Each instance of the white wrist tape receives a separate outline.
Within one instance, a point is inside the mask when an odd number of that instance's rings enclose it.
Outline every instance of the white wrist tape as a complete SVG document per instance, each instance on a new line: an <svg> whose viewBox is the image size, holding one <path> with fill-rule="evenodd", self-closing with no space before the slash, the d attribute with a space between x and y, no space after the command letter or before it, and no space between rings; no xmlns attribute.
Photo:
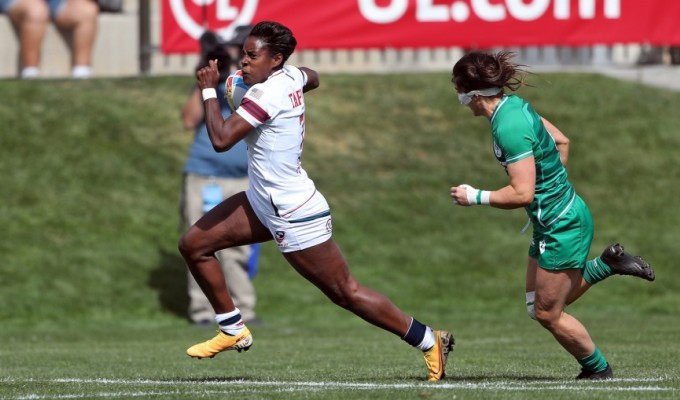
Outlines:
<svg viewBox="0 0 680 400"><path fill-rule="evenodd" d="M485 205L490 205L490 191L479 190L467 184L460 185L465 188L468 202L471 205L476 205L480 204Z"/></svg>
<svg viewBox="0 0 680 400"><path fill-rule="evenodd" d="M217 94L215 89L213 88L206 88L202 90L202 95L203 101L213 98L217 98Z"/></svg>

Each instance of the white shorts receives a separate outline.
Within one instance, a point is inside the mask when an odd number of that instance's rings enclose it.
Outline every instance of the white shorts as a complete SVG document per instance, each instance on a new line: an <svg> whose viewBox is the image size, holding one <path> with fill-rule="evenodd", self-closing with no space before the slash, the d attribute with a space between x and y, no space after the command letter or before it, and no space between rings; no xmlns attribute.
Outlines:
<svg viewBox="0 0 680 400"><path fill-rule="evenodd" d="M332 225L329 205L323 195L317 191L307 199L301 199L301 206L283 217L279 216L271 203L262 199L250 189L245 193L258 218L270 231L279 250L283 253L302 250L324 242L332 237Z"/></svg>

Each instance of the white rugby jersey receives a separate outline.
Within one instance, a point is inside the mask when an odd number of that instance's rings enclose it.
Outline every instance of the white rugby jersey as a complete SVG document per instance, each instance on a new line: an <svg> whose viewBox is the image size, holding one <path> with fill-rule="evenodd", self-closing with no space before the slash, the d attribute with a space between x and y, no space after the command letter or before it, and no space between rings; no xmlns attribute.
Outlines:
<svg viewBox="0 0 680 400"><path fill-rule="evenodd" d="M315 185L302 167L301 160L305 131L303 86L307 83L307 75L296 67L285 65L282 69L274 72L265 82L253 85L245 94L240 106L236 112L253 126L254 130L244 138L248 146L248 170L251 189L258 196L260 201L272 204L277 214L284 218L301 206L315 193Z"/></svg>

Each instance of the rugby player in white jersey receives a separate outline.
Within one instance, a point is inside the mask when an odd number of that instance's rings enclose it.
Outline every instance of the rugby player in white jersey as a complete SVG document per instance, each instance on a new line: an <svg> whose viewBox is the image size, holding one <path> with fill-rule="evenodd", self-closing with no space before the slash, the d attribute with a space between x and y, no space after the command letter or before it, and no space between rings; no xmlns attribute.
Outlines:
<svg viewBox="0 0 680 400"><path fill-rule="evenodd" d="M454 343L454 337L447 331L435 331L400 310L384 295L360 284L350 272L341 251L332 238L330 207L300 164L305 134L305 105L303 92L314 89L320 84L318 74L310 69L284 65L297 44L291 30L276 22L264 21L254 26L243 47L242 71L245 84L250 86L237 110L224 120L214 90L220 77L215 62L197 72L197 80L203 95L207 127L212 144L217 151L225 151L242 139L248 146L250 188L224 201L207 213L188 230L180 240L179 248L191 272L214 308L219 329L216 337L188 348L187 355L198 358L211 357L225 350L248 350L254 341L231 298L215 253L221 249L274 240L285 258L296 271L321 290L330 300L374 325L397 335L423 352L430 382L440 380L444 375L448 354Z"/></svg>

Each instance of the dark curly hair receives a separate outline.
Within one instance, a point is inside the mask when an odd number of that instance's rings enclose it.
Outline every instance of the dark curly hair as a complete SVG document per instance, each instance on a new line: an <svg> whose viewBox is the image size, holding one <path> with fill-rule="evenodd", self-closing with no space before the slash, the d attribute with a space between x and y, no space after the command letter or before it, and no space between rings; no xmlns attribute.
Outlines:
<svg viewBox="0 0 680 400"><path fill-rule="evenodd" d="M254 26L250 32L249 36L255 37L262 41L264 47L269 51L271 55L281 54L283 58L281 65L277 68L282 68L285 63L296 48L297 42L291 30L285 26L277 22L271 21L261 21Z"/></svg>
<svg viewBox="0 0 680 400"><path fill-rule="evenodd" d="M524 83L525 65L512 63L511 60L515 54L511 52L502 51L494 54L479 52L471 52L464 55L454 66L452 72L452 81L459 91L468 92L474 90L480 90L495 87L504 87L516 92Z"/></svg>

